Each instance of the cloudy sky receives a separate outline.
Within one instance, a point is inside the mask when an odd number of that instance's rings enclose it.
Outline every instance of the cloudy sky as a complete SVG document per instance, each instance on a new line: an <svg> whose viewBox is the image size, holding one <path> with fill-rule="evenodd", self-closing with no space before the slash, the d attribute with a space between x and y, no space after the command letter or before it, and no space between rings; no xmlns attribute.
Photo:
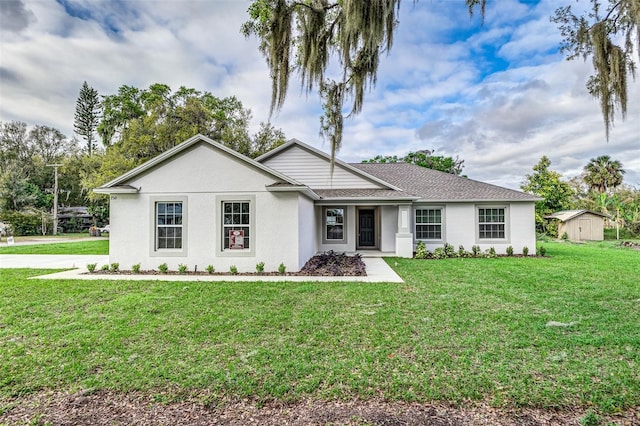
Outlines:
<svg viewBox="0 0 640 426"><path fill-rule="evenodd" d="M543 154L551 158L553 168L568 178L578 175L590 158L605 154L621 161L627 171L625 182L640 187L640 83L632 84L627 121L618 119L607 143L598 102L587 93L584 85L591 71L591 61L566 61L559 52L560 36L549 18L558 6L575 0L490 0L483 26L479 16L469 17L463 0L406 0L401 5L400 22L391 54L382 61L376 86L366 97L362 114L347 121L340 158L354 163L377 155L402 155L411 150L436 149L436 154L456 156L465 160L464 173L473 178L516 189ZM192 87L221 97L235 95L253 112L252 129L268 118L270 86L266 64L257 49L257 40L244 38L238 30L247 17L247 0L0 0L0 121L21 120L30 125L52 125L72 137L75 104L81 84L85 80L103 95L114 94L122 84L145 88L154 83ZM287 134L326 151L328 147L318 134L320 110L317 96L303 94L298 83L292 82L285 108L271 120Z"/></svg>

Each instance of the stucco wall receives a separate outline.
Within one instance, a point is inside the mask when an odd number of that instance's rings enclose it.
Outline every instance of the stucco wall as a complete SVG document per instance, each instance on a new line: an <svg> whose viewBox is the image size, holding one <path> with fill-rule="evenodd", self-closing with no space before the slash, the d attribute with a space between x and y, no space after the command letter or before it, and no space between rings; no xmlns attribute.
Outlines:
<svg viewBox="0 0 640 426"><path fill-rule="evenodd" d="M110 262L119 262L121 269L130 269L132 264L141 263L142 269L158 269L159 265L166 262L171 270L177 270L179 264L186 264L191 271L196 265L200 271L210 264L218 271L228 271L231 265L236 265L240 271L254 272L256 263L265 262L265 271L277 270L279 263L284 262L289 271L298 270L300 265L298 240L299 220L299 193L274 193L266 191L265 186L274 182L275 178L207 145L198 145L165 163L162 168L150 171L127 183L141 189L138 194L111 195L111 227ZM251 250L243 251L222 252L221 218L219 204L224 200L249 200L251 204L252 223ZM155 250L153 218L156 201L168 201L181 200L185 203L183 241L186 249L178 252Z"/></svg>
<svg viewBox="0 0 640 426"><path fill-rule="evenodd" d="M395 253L395 237L398 227L398 207L391 205L384 205L380 207L381 227L381 237L380 250L383 252L388 252Z"/></svg>
<svg viewBox="0 0 640 426"><path fill-rule="evenodd" d="M300 237L299 240L299 262L298 269L302 268L308 259L317 253L317 232L315 212L315 207L313 201L306 197L300 195L298 201L298 232Z"/></svg>
<svg viewBox="0 0 640 426"><path fill-rule="evenodd" d="M456 251L461 244L465 249L470 252L473 245L477 245L484 251L493 246L498 254L505 254L508 246L512 246L515 254L521 254L524 246L528 247L530 254L534 254L536 245L534 202L523 202L519 203L493 203L489 204L479 203L451 203L432 205L436 207L444 207L443 212L443 242L425 242L427 249L431 251L438 247L442 247L445 242L453 245ZM478 206L493 207L505 207L508 211L508 219L506 223L507 235L506 240L482 240L478 238L478 225L477 210ZM412 221L415 221L415 216L412 209ZM413 231L415 234L415 223L413 223ZM429 206L429 204L421 204L421 206Z"/></svg>
<svg viewBox="0 0 640 426"><path fill-rule="evenodd" d="M318 251L322 252L332 250L338 252L356 252L356 207L352 205L351 206L337 205L334 207L345 207L346 213L345 221L346 225L344 229L345 235L345 242L326 242L323 237L324 235L323 206L316 206L315 210L317 219L316 223L317 229L318 247L319 247Z"/></svg>

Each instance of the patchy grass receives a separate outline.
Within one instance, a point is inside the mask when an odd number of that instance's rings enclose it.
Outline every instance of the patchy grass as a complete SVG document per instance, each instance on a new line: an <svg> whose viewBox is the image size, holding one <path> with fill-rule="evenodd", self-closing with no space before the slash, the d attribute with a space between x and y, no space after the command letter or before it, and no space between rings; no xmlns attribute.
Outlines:
<svg viewBox="0 0 640 426"><path fill-rule="evenodd" d="M484 401L496 406L555 408L583 407L611 413L640 405L640 284L636 274L640 265L640 252L596 245L545 243L548 258L452 259L434 261L390 259L407 284L341 283L226 283L135 281L42 281L25 279L43 272L31 270L0 270L0 400L45 389L76 391L80 389L148 392L163 400L195 395L212 404L224 397L290 400L305 398L350 399L384 398L391 400L452 402ZM574 325L548 327L550 321Z"/></svg>
<svg viewBox="0 0 640 426"><path fill-rule="evenodd" d="M96 240L94 241L88 241L66 242L40 244L26 245L17 245L0 247L0 254L68 254L91 255L108 255L109 249L109 240Z"/></svg>

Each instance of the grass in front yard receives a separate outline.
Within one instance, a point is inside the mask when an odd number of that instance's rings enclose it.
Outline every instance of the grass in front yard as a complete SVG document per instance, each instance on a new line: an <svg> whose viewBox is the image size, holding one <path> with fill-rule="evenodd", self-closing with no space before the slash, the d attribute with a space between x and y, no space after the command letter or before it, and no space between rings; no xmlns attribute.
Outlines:
<svg viewBox="0 0 640 426"><path fill-rule="evenodd" d="M44 389L68 390L91 389L140 390L173 399L185 394L198 395L212 403L224 397L292 400L303 397L346 399L380 397L392 400L462 402L479 399L498 406L573 407L597 407L600 411L613 412L640 405L640 284L637 277L640 251L548 243L548 258L455 259L435 261L391 259L407 284L335 283L240 283L97 281L42 281L25 279L42 271L0 269L0 399ZM549 327L550 320L568 325Z"/></svg>
<svg viewBox="0 0 640 426"><path fill-rule="evenodd" d="M104 240L69 242L52 243L28 245L19 245L0 247L0 254L68 254L91 255L108 255L109 249L109 240Z"/></svg>

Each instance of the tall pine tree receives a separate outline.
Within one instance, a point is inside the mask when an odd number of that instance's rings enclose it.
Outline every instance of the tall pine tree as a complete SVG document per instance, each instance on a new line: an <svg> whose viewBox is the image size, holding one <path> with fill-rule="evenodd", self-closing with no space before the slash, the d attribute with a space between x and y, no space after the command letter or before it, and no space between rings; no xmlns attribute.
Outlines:
<svg viewBox="0 0 640 426"><path fill-rule="evenodd" d="M88 85L86 81L82 85L76 104L74 127L75 132L83 137L87 144L87 153L92 156L93 151L96 147L96 130L101 118L101 106L98 92L93 88Z"/></svg>

